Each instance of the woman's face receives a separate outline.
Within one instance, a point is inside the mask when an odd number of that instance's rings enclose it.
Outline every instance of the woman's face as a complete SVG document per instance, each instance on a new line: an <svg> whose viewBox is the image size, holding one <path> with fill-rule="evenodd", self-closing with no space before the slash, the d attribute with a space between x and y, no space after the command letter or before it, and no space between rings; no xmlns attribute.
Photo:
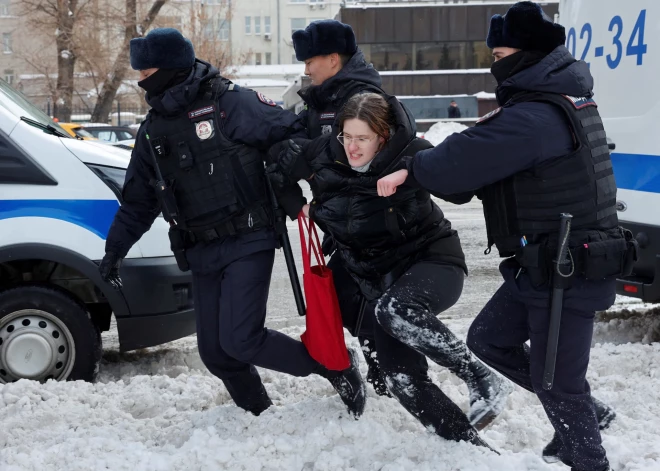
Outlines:
<svg viewBox="0 0 660 471"><path fill-rule="evenodd" d="M344 147L349 163L351 167L361 167L372 161L380 149L384 139L376 134L366 122L355 118L344 121L343 127Z"/></svg>

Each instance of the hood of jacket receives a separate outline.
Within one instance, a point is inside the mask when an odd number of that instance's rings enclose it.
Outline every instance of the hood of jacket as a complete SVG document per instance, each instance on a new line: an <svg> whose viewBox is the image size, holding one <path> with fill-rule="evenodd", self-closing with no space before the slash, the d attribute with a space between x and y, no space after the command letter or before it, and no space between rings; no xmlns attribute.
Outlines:
<svg viewBox="0 0 660 471"><path fill-rule="evenodd" d="M559 46L538 63L526 69L519 72L505 80L497 89L498 98L502 96L512 97L515 93L522 91L545 92L580 97L593 95L593 88L594 82L588 66L585 62L576 60L565 46Z"/></svg>
<svg viewBox="0 0 660 471"><path fill-rule="evenodd" d="M166 116L174 116L186 110L197 98L200 87L202 83L219 74L218 69L206 62L199 59L195 59L195 63L189 76L182 82L168 89L164 93L152 97L148 95L144 98L154 111Z"/></svg>

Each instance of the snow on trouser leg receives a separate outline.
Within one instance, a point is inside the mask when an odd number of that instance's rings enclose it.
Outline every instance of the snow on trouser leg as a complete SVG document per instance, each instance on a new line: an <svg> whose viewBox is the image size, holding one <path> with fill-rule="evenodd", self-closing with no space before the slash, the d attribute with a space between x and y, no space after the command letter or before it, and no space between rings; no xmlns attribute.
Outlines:
<svg viewBox="0 0 660 471"><path fill-rule="evenodd" d="M425 282L430 278L412 276L407 279L403 278L381 297L376 308L376 316L379 323L388 334L414 349L452 372L468 385L470 396L470 422L479 430L490 424L504 409L507 399L513 388L508 381L502 379L472 355L464 342L459 339L439 320L435 317L436 311L434 304L439 304L439 300L429 299L429 291L438 297L443 296L443 289L432 290Z"/></svg>
<svg viewBox="0 0 660 471"><path fill-rule="evenodd" d="M389 392L379 364L375 347L374 341L375 340L360 336L359 339L364 357L368 367L368 371L366 381L372 385L377 395L388 397L392 397Z"/></svg>

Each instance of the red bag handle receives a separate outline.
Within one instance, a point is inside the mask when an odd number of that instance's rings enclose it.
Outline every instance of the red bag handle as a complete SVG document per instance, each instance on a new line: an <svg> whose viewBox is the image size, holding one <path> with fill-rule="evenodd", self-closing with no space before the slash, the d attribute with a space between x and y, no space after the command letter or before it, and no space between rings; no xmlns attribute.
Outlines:
<svg viewBox="0 0 660 471"><path fill-rule="evenodd" d="M305 216L303 212L301 211L298 216L299 229L300 235L301 245L303 256L304 273L311 273L311 256L313 251L318 265L324 267L326 266L324 257L322 256L321 245L314 222ZM305 238L305 229L307 232L307 238Z"/></svg>

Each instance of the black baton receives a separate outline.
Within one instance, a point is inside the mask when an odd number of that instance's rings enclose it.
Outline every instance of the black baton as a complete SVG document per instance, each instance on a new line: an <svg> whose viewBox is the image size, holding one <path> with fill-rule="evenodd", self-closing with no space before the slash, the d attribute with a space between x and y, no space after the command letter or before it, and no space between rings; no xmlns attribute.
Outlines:
<svg viewBox="0 0 660 471"><path fill-rule="evenodd" d="M300 316L306 315L306 309L304 299L299 280L291 245L286 226L286 215L280 207L268 176L266 174L265 178L275 217L275 229L280 239L282 246L297 309Z"/></svg>
<svg viewBox="0 0 660 471"><path fill-rule="evenodd" d="M568 245L571 226L572 215L567 213L562 213L560 216L560 225L558 243L556 258L553 262L552 283L553 288L550 309L550 319L543 380L543 389L548 391L552 389L554 380L559 333L563 304L564 281L573 274L572 260L569 260L569 249Z"/></svg>

